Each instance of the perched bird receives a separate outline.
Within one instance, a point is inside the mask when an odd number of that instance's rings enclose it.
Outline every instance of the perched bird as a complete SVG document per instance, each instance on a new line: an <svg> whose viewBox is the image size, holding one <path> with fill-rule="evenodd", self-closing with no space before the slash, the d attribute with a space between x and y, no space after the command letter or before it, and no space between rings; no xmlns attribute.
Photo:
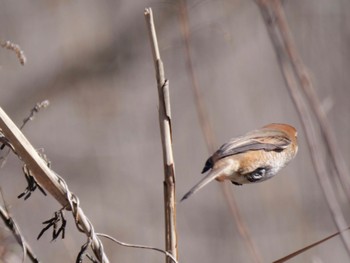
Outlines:
<svg viewBox="0 0 350 263"><path fill-rule="evenodd" d="M235 138L224 144L207 160L202 171L204 173L211 169L211 171L188 192L182 197L181 202L215 179L218 181L229 180L236 185L260 182L264 181L274 176L278 171L289 163L295 156L298 150L297 139L297 132L295 128L287 124L272 123L265 126L260 129L249 132L242 136Z"/></svg>

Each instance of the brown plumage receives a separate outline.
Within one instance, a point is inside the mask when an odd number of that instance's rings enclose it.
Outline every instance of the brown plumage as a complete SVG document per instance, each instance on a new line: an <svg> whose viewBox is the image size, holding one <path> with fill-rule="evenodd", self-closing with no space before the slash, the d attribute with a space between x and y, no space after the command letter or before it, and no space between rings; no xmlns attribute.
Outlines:
<svg viewBox="0 0 350 263"><path fill-rule="evenodd" d="M251 131L244 135L233 139L221 146L206 162L202 172L211 171L188 192L184 196L181 201L185 200L190 196L215 179L219 181L229 180L234 184L239 185L264 181L274 176L278 171L289 163L295 156L298 150L297 139L297 132L295 128L287 124L281 124L273 123L265 126L258 130Z"/></svg>

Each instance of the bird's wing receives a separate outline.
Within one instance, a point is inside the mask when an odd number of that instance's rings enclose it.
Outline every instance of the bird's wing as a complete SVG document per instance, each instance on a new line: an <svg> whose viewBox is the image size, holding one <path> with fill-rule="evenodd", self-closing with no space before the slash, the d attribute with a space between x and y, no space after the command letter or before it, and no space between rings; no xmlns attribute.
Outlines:
<svg viewBox="0 0 350 263"><path fill-rule="evenodd" d="M287 147L291 142L286 133L282 131L276 130L270 130L266 129L263 136L261 136L261 131L253 131L244 136L233 139L227 143L221 146L217 152L212 157L216 160L229 156L241 153L248 151L260 150L273 151L281 151Z"/></svg>

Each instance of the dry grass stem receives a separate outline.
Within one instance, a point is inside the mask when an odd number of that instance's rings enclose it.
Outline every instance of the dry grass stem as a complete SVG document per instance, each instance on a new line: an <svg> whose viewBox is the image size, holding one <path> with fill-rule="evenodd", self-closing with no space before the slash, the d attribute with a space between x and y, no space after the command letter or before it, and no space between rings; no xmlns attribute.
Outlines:
<svg viewBox="0 0 350 263"><path fill-rule="evenodd" d="M0 107L0 130L12 146L15 153L25 164L38 183L54 197L61 205L69 210L71 210L78 230L85 233L91 241L91 247L95 255L99 262L108 263L109 261L106 255L105 255L102 243L96 235L93 226L82 210L79 204L79 199L73 193L69 191L68 187L64 180L48 167L46 162L40 157L38 153L17 127L2 109Z"/></svg>
<svg viewBox="0 0 350 263"><path fill-rule="evenodd" d="M273 45L284 78L289 92L298 112L306 137L310 151L313 164L317 177L331 213L334 222L340 234L348 255L350 256L350 236L341 231L347 228L347 224L343 214L335 192L328 174L329 171L322 157L322 152L321 145L316 135L314 123L309 109L305 103L303 94L299 88L298 81L294 69L293 64L288 55L288 51L285 43L289 41L284 37L276 23L279 20L284 20L283 24L288 25L284 16L279 16L274 7L274 5L278 2L274 0L265 1L261 0L256 0L259 7Z"/></svg>
<svg viewBox="0 0 350 263"><path fill-rule="evenodd" d="M282 263L287 261L304 252L322 243L323 243L328 240L338 235L342 232L346 231L350 229L350 227L348 227L348 228L340 232L338 232L327 237L314 243L303 248L288 255L275 261L272 262L275 263Z"/></svg>
<svg viewBox="0 0 350 263"><path fill-rule="evenodd" d="M28 122L33 120L35 116L35 114L39 113L40 110L48 107L50 104L49 100L46 100L36 103L34 107L30 110L30 114L24 119L22 125L21 124L20 129L21 131Z"/></svg>
<svg viewBox="0 0 350 263"><path fill-rule="evenodd" d="M261 256L255 246L252 239L251 239L249 231L246 225L247 224L241 223L245 221L244 220L241 215L239 211L239 208L234 197L233 196L231 191L232 187L232 184L228 182L225 182L221 183L223 193L232 216L237 223L236 224L241 237L244 241L247 246L252 257L255 263L262 263L263 261Z"/></svg>
<svg viewBox="0 0 350 263"><path fill-rule="evenodd" d="M97 233L98 236L107 238L108 239L122 246L126 247L143 249L150 250L152 250L160 252L164 254L171 259L174 263L178 263L178 262L174 256L168 252L164 250L158 248L142 245L131 244L120 241L108 235L100 233Z"/></svg>
<svg viewBox="0 0 350 263"><path fill-rule="evenodd" d="M186 67L192 83L191 87L192 87L194 94L194 98L201 129L204 136L209 154L213 153L217 144L214 132L211 123L210 123L205 105L199 86L193 65L191 55L191 38L189 26L189 21L186 2L185 0L179 0L180 10L180 16L182 36L184 43L185 49ZM262 262L261 256L254 244L249 232L248 228L244 222L235 201L233 194L231 193L231 189L223 185L222 190L226 202L234 219L234 221L239 231L241 237L245 243L250 253L253 262L258 263Z"/></svg>
<svg viewBox="0 0 350 263"><path fill-rule="evenodd" d="M180 16L181 28L182 37L185 49L186 68L190 78L194 95L196 108L199 121L204 137L208 150L209 154L212 154L215 150L216 145L216 140L214 132L210 122L208 118L207 110L203 98L198 82L197 76L193 67L191 52L191 37L189 25L189 21L187 8L187 4L185 0L179 0L180 9L179 7Z"/></svg>
<svg viewBox="0 0 350 263"><path fill-rule="evenodd" d="M12 145L16 152L15 152L20 158L28 167L35 176L35 178L41 186L42 186L63 206L67 206L68 202L66 197L66 193L64 188L59 182L55 173L48 167L46 162L41 158L35 149L25 137L21 131L17 127L2 109L0 107L0 127L1 131L7 139Z"/></svg>
<svg viewBox="0 0 350 263"><path fill-rule="evenodd" d="M298 79L300 86L304 93L321 128L321 132L324 138L324 140L328 149L338 177L343 188L344 192L350 202L350 179L348 170L343 156L339 149L334 132L330 124L318 98L310 77L306 68L300 56L296 47L287 22L286 16L280 1L275 0L272 7L276 15L276 24L279 29L283 41L291 64Z"/></svg>
<svg viewBox="0 0 350 263"><path fill-rule="evenodd" d="M161 59L158 44L154 22L151 8L146 8L144 13L149 33L155 68L159 102L159 120L163 153L164 175L164 192L165 226L165 236L166 250L173 255L176 259L178 258L177 241L176 216L175 175L175 167L173 158L172 143L171 109L170 105L169 86L169 81L165 79L163 63ZM169 263L171 259L167 257L165 261Z"/></svg>
<svg viewBox="0 0 350 263"><path fill-rule="evenodd" d="M35 115L35 114L39 113L40 110L48 107L50 103L49 102L48 100L44 100L44 101L37 103L36 104L30 111L30 113L23 121L22 125L20 126L20 130L21 130L25 127L28 122L33 120ZM3 168L6 163L7 159L8 156L11 150L12 149L8 149L8 150L4 155L0 157L1 165L0 163L0 168ZM0 149L4 147L4 145L0 147Z"/></svg>
<svg viewBox="0 0 350 263"><path fill-rule="evenodd" d="M25 240L15 220L11 217L6 205L5 203L4 207L0 206L0 216L6 226L12 233L18 243L22 246L23 252L23 257L22 262L25 262L27 255L32 262L38 263L40 262L29 245ZM3 200L4 202L4 197L3 199L1 188L0 190L1 194Z"/></svg>

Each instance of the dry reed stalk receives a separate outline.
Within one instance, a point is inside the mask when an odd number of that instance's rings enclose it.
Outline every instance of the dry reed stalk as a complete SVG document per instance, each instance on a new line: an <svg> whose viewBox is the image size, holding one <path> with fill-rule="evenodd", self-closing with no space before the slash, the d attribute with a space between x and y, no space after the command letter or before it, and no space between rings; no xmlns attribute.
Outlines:
<svg viewBox="0 0 350 263"><path fill-rule="evenodd" d="M25 137L23 134L2 109L0 107L0 131L2 132L13 148L15 153L26 165L37 182L46 190L65 208L72 211L78 230L85 233L91 242L91 247L95 255L99 262L108 263L109 261L106 255L105 255L102 243L95 233L93 226L80 207L78 198L73 193L69 191L68 187L64 180L48 167L46 162L41 158L35 149Z"/></svg>
<svg viewBox="0 0 350 263"><path fill-rule="evenodd" d="M199 86L192 61L191 52L189 21L186 2L185 0L180 0L179 3L180 16L182 35L185 47L185 53L187 72L188 72L192 83L192 87L194 94L196 108L202 132L204 136L209 154L213 153L217 144L214 132L211 123L210 123L205 105ZM247 226L241 216L240 212L230 188L228 188L225 184L221 184L222 191L224 198L233 218L241 237L249 250L253 262L258 263L262 263L262 258L251 237Z"/></svg>
<svg viewBox="0 0 350 263"><path fill-rule="evenodd" d="M177 241L176 216L175 189L175 167L173 158L172 143L171 110L170 106L169 81L165 79L163 63L160 56L153 16L151 8L146 8L144 13L149 33L155 68L159 102L159 120L163 153L164 175L164 198L165 220L165 236L166 250L173 255L176 259L178 258ZM167 257L165 262L170 263L171 259Z"/></svg>
<svg viewBox="0 0 350 263"><path fill-rule="evenodd" d="M350 202L350 179L348 170L344 158L339 149L335 134L324 111L323 111L310 77L306 68L300 56L295 44L291 33L289 27L284 10L280 2L281 1L273 1L272 7L275 13L277 19L276 24L279 29L283 41L289 58L299 82L300 86L307 98L313 112L321 128L321 132L324 138L324 140L328 149L338 177L344 192Z"/></svg>
<svg viewBox="0 0 350 263"><path fill-rule="evenodd" d="M288 54L287 42L290 47L291 36L287 39L280 29L277 24L278 20L282 21L284 28L288 25L285 16L281 16L280 9L278 13L275 6L280 0L256 0L269 34L271 41L276 53L277 59L288 89L297 110L305 133L313 164L317 177L326 200L334 222L341 235L341 238L348 254L350 257L350 237L343 230L347 228L347 224L342 211L328 174L328 169L321 155L322 151L321 146L317 138L310 110L305 103L303 93L300 91L298 83L299 80L292 62ZM281 8L280 3L279 4L279 8Z"/></svg>

